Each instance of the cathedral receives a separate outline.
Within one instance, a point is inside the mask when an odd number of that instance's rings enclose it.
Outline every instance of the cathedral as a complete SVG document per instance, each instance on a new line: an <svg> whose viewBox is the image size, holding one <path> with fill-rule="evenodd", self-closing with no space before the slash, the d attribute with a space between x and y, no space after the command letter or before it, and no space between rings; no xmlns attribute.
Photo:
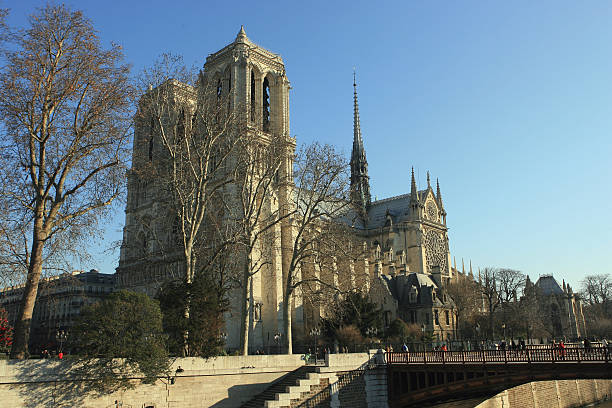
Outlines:
<svg viewBox="0 0 612 408"><path fill-rule="evenodd" d="M454 335L453 301L444 293L444 287L452 278L445 208L438 182L433 188L428 174L426 187L419 190L413 173L405 178L406 186L410 185L410 193L372 202L368 168L361 130L356 84L354 80L354 114L353 147L350 163L351 177L351 211L337 222L349 223L355 236L365 244L367 255L358 261L338 260L336 275L350 275L352 288L368 295L383 309L386 324L399 317L442 339L451 339ZM207 57L200 77L217 85L217 97L227 97L228 106L236 110L241 135L261 145L279 140L285 150L277 181L266 198L265 209L269 214L278 214L291 205L294 189L292 171L296 140L290 136L289 117L289 83L282 58L252 42L242 28L233 42ZM135 122L132 170L128 173L128 195L125 224L117 274L117 286L154 295L165 280L181 279L186 270L176 249L176 223L166 216L168 197L155 178L142 177L142 170L153 165L163 153L160 148L160 132L149 117L139 117ZM258 261L262 268L249 279L247 294L248 347L252 350L269 349L284 336L282 307L284 286L289 266L288 248L295 230L290 217L270 228L265 239L257 244L250 262ZM174 129L184 128L184 122L209 96L204 94L202 80L193 86L173 80L158 86L169 88L176 111L182 112ZM299 290L292 298L291 326L294 337L308 332L328 310L305 303ZM238 289L230 295L231 305L225 316L225 328L221 334L230 350L240 347L241 308L245 307ZM145 94L140 101L143 110L149 102ZM309 273L309 265L303 265L303 274Z"/></svg>

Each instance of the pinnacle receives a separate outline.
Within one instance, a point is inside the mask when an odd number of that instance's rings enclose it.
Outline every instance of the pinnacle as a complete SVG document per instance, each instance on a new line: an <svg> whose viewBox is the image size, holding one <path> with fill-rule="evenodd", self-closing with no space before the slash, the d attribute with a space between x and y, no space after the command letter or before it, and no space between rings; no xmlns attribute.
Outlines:
<svg viewBox="0 0 612 408"><path fill-rule="evenodd" d="M236 42L243 42L243 41L248 39L243 25L242 24L239 32L236 38Z"/></svg>

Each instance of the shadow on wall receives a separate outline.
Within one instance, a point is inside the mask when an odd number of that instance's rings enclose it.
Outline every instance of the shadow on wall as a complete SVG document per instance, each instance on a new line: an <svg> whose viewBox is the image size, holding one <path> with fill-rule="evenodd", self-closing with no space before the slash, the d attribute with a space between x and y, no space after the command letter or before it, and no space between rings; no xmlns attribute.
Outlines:
<svg viewBox="0 0 612 408"><path fill-rule="evenodd" d="M8 362L8 367L14 373L15 379L20 383L13 386L21 396L24 407L74 407L83 406L86 399L95 398L106 396L118 391L132 388L141 382L137 379L130 380L126 377L118 376L114 378L102 375L98 365L89 363L85 364L77 359L68 358L64 360L27 360L23 361L13 360Z"/></svg>
<svg viewBox="0 0 612 408"><path fill-rule="evenodd" d="M236 403L243 404L267 388L271 384L267 383L256 383L258 384L235 385L228 388L228 397L210 406L210 408L225 408L236 407Z"/></svg>
<svg viewBox="0 0 612 408"><path fill-rule="evenodd" d="M59 361L39 360L33 360L17 361L13 360L8 363L9 368L13 370L15 377L20 383L15 385L19 392L25 407L72 407L81 406L92 390L87 382L75 380L74 370L77 362L68 360Z"/></svg>

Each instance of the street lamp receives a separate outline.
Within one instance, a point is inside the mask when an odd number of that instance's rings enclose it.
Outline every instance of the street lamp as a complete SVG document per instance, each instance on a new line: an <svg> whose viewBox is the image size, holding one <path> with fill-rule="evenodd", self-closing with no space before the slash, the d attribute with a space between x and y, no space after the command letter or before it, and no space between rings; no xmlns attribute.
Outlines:
<svg viewBox="0 0 612 408"><path fill-rule="evenodd" d="M66 341L68 336L68 332L63 330L57 330L56 333L56 337L55 335L56 341L60 342L59 343L59 348L58 352L62 352L63 347L63 342L65 342Z"/></svg>
<svg viewBox="0 0 612 408"><path fill-rule="evenodd" d="M280 354L280 342L282 337L282 333L278 332L277 331L274 335L274 340L276 344L277 354Z"/></svg>
<svg viewBox="0 0 612 408"><path fill-rule="evenodd" d="M422 336L421 338L423 350L425 353L425 326L423 323L421 326Z"/></svg>
<svg viewBox="0 0 612 408"><path fill-rule="evenodd" d="M321 333L321 331L319 327L316 327L310 330L310 336L313 336L314 338L314 348L315 362L315 366L317 363L317 348L318 340L317 342L318 337Z"/></svg>
<svg viewBox="0 0 612 408"><path fill-rule="evenodd" d="M503 339L505 342L506 336L506 324L504 324L506 323L502 324L503 334Z"/></svg>
<svg viewBox="0 0 612 408"><path fill-rule="evenodd" d="M377 333L377 328L374 327L370 327L366 329L366 336L371 339L371 338L376 337Z"/></svg>

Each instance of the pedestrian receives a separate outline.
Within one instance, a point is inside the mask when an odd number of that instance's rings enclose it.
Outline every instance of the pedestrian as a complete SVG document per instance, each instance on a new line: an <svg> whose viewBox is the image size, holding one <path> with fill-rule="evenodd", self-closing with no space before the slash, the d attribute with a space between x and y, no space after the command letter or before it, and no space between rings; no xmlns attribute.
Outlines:
<svg viewBox="0 0 612 408"><path fill-rule="evenodd" d="M584 342L584 348L586 353L590 353L591 349L591 343L589 339L585 337Z"/></svg>
<svg viewBox="0 0 612 408"><path fill-rule="evenodd" d="M446 344L442 344L441 349L441 351L447 351L447 347Z"/></svg>
<svg viewBox="0 0 612 408"><path fill-rule="evenodd" d="M408 352L408 348L406 344L407 343L403 343L402 347L402 351L404 352Z"/></svg>
<svg viewBox="0 0 612 408"><path fill-rule="evenodd" d="M560 359L564 360L565 359L566 351L566 347L563 341L561 340L559 343L558 347L559 349L559 353Z"/></svg>
<svg viewBox="0 0 612 408"><path fill-rule="evenodd" d="M63 359L63 355L64 355L62 351L61 350L58 354L58 357L60 360Z"/></svg>

